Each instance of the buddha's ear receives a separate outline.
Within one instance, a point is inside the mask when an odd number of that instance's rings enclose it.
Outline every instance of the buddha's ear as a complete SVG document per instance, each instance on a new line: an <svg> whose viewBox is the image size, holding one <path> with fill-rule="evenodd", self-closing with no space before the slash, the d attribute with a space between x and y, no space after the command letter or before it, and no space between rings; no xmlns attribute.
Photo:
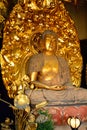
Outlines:
<svg viewBox="0 0 87 130"><path fill-rule="evenodd" d="M42 33L41 32L38 32L34 33L31 37L30 44L33 48L35 53L36 50L36 53L40 53L42 51L43 47L41 46L43 46Z"/></svg>

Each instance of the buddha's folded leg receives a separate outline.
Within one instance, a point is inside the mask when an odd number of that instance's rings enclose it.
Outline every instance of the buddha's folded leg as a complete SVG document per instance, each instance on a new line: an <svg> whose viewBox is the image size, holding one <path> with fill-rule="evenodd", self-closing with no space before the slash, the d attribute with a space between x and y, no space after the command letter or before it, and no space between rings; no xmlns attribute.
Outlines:
<svg viewBox="0 0 87 130"><path fill-rule="evenodd" d="M31 100L31 104L36 104L40 103L44 101L48 101L48 104L51 105L66 104L73 104L78 103L87 102L87 90L82 88L72 88L70 89L63 90L61 91L56 91L43 89L31 90L27 90L26 93L30 99Z"/></svg>

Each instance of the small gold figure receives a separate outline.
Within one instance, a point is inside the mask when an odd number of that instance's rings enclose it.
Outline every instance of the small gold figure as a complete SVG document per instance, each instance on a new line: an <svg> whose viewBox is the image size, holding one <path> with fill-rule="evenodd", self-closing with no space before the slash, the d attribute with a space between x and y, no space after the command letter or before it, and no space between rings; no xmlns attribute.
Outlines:
<svg viewBox="0 0 87 130"><path fill-rule="evenodd" d="M1 123L1 130L11 130L11 127L9 127L13 124L13 120L10 120L10 118L6 117L5 122Z"/></svg>

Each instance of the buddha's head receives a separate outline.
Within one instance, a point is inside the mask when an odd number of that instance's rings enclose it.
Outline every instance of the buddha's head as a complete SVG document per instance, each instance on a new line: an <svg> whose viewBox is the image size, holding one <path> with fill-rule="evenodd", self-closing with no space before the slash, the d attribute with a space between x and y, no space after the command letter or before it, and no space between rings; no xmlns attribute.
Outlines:
<svg viewBox="0 0 87 130"><path fill-rule="evenodd" d="M39 53L45 51L54 52L58 49L57 46L58 39L57 35L54 31L50 30L46 30L42 33L39 32L32 35L30 43L32 44L30 45L33 45L35 50Z"/></svg>
<svg viewBox="0 0 87 130"><path fill-rule="evenodd" d="M44 44L44 49L47 51L51 52L55 52L56 48L57 48L57 44L58 38L56 34L56 33L51 30L46 30L46 32L45 30L42 36L42 37Z"/></svg>

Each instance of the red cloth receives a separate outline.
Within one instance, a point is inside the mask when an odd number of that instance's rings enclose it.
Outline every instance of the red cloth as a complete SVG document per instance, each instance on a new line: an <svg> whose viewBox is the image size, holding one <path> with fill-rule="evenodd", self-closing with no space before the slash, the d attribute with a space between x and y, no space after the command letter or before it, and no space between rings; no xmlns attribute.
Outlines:
<svg viewBox="0 0 87 130"><path fill-rule="evenodd" d="M59 125L63 125L67 124L67 119L70 117L77 117L82 121L80 122L84 122L87 121L87 106L83 105L85 106L72 106L58 107L53 107L47 108L49 112L52 116L52 118L54 122L54 124Z"/></svg>

